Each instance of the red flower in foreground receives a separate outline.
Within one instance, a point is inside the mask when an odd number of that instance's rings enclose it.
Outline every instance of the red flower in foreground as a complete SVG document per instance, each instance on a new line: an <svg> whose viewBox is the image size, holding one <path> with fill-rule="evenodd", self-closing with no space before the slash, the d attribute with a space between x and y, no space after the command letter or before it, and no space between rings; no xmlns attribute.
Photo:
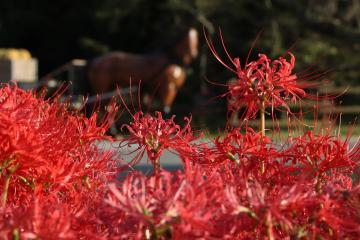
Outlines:
<svg viewBox="0 0 360 240"><path fill-rule="evenodd" d="M71 228L71 215L70 207L68 204L50 203L43 201L36 201L29 206L22 206L0 210L0 238L3 239L75 239L75 233Z"/></svg>
<svg viewBox="0 0 360 240"><path fill-rule="evenodd" d="M221 222L216 220L219 217L224 216L220 207L223 201L223 187L221 179L218 174L205 178L199 168L193 168L186 173L180 172L171 173L164 171L159 172L157 175L147 176L137 173L131 173L118 188L114 185L110 185L110 191L107 202L111 207L104 216L104 222L108 222L111 226L110 237L114 238L123 239L195 239L202 236L215 236L219 237L223 236L222 232L224 228ZM218 223L218 228L214 226Z"/></svg>
<svg viewBox="0 0 360 240"><path fill-rule="evenodd" d="M23 206L28 206L34 197L44 197L45 201L54 200L69 204L73 207L84 207L85 199L89 201L98 199L106 182L114 176L114 164L111 151L103 152L96 146L95 140L110 139L104 135L110 123L111 113L103 119L103 123L98 126L95 114L87 120L85 116L68 111L66 105L59 102L56 97L52 102L45 100L41 97L37 98L34 93L25 91L13 86L5 85L0 91L0 183L1 203L2 207Z"/></svg>

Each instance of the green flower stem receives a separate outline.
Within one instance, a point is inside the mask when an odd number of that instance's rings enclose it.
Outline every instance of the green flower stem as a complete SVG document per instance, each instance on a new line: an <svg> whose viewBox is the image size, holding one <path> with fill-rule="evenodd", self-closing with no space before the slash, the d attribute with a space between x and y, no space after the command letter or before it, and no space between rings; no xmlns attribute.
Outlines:
<svg viewBox="0 0 360 240"><path fill-rule="evenodd" d="M267 235L269 240L274 240L273 232L272 227L272 221L271 216L268 212L266 219Z"/></svg>
<svg viewBox="0 0 360 240"><path fill-rule="evenodd" d="M9 186L10 184L11 174L8 174L5 179L5 182L3 191L1 197L1 205L3 208L7 205L6 204L8 193Z"/></svg>
<svg viewBox="0 0 360 240"><path fill-rule="evenodd" d="M261 100L260 107L260 131L262 136L265 136L265 101L263 100Z"/></svg>
<svg viewBox="0 0 360 240"><path fill-rule="evenodd" d="M265 100L261 100L260 105L260 128L261 136L264 137L265 137ZM264 161L262 161L261 166L261 173L264 173L265 171L265 165Z"/></svg>
<svg viewBox="0 0 360 240"><path fill-rule="evenodd" d="M153 163L154 175L157 175L159 171L159 166L160 168L159 163L159 159L157 158Z"/></svg>

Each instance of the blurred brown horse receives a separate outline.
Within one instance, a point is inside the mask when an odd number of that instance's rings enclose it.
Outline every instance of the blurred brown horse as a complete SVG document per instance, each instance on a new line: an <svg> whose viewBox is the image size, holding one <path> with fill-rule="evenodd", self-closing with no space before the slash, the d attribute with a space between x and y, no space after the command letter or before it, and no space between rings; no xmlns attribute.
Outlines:
<svg viewBox="0 0 360 240"><path fill-rule="evenodd" d="M113 90L117 87L121 88L129 86L130 78L133 85L137 86L140 80L150 91L155 91L165 112L169 113L178 91L184 84L186 77L185 67L191 63L194 58L198 55L198 33L196 29L190 28L182 38L174 46L169 52L165 53L142 55L128 53L119 51L109 53L94 60L89 70L89 80L93 91L99 94L105 93ZM152 92L147 92L151 94Z"/></svg>

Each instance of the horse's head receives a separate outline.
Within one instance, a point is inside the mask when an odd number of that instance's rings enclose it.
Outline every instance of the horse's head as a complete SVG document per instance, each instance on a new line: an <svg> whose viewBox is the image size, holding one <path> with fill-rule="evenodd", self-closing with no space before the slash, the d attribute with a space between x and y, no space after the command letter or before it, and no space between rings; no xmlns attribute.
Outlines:
<svg viewBox="0 0 360 240"><path fill-rule="evenodd" d="M193 59L197 57L198 53L198 41L199 43L198 35L198 31L194 28L190 28L186 33L176 45L174 49L174 54L177 58L181 60L183 64L187 65L190 64Z"/></svg>

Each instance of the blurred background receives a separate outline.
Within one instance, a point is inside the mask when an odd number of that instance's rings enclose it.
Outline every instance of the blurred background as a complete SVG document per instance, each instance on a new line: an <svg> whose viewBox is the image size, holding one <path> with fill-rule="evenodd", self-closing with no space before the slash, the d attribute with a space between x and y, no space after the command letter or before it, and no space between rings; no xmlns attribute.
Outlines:
<svg viewBox="0 0 360 240"><path fill-rule="evenodd" d="M278 0L136 0L89 0L85 1L69 0L50 1L46 0L29 1L25 0L1 0L0 5L0 47L6 56L10 49L26 49L35 60L36 70L30 74L40 79L74 59L83 59L90 62L95 58L112 51L119 50L140 54L153 51L165 51L173 46L179 34L190 27L195 27L199 32L199 55L186 70L187 78L185 85L179 92L172 111L181 117L193 113L195 122L199 127L220 128L226 115L226 100L213 99L225 92L223 88L209 84L206 79L212 82L225 83L234 76L216 61L206 46L203 35L203 25L207 30L218 50L222 54L218 31L220 26L228 49L233 57L239 57L244 61L257 34L263 31L252 53L252 57L261 52L275 58L286 53L289 48L296 57L296 71L300 72L310 67L314 67L320 71L330 71L327 77L326 87L319 89L323 92L341 93L348 87L347 93L336 100L337 106L334 112L343 112L343 116L346 121L352 121L360 110L360 0L300 0L296 1ZM82 72L84 80L74 84L78 90L84 90L86 82L86 63L79 65L83 66ZM214 121L214 115L221 116L218 121Z"/></svg>

